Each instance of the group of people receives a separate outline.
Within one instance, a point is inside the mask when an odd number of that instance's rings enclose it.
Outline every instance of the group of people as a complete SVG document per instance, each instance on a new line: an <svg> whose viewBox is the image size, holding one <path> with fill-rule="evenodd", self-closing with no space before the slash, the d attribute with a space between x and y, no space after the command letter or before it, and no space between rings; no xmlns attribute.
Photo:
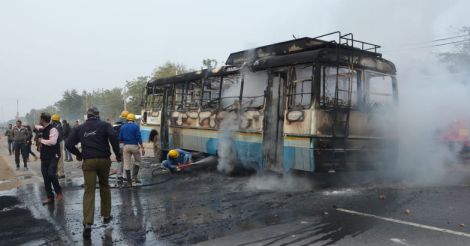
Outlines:
<svg viewBox="0 0 470 246"><path fill-rule="evenodd" d="M117 177L119 182L126 182L126 186L131 186L135 183L139 183L138 175L142 158L145 153L139 126L135 123L136 115L123 110L120 116L120 120L113 127L108 122L100 120L99 112L96 107L92 107L87 110L87 120L81 125L76 124L72 129L65 120L60 125L60 116L44 113L40 114L40 124L35 126L38 149L40 153L41 168L47 197L42 204L49 204L63 199L62 187L60 186L59 179L63 174L63 164L60 160L64 158L62 150L65 150L65 161L71 161L73 153L77 160L82 162L82 168L84 179L83 214L83 223L84 227L83 234L84 238L91 238L91 227L94 221L96 181L99 183L101 205L100 209L103 223L109 223L111 219L111 196L109 182L109 178L111 163L111 148L118 163ZM26 153L28 144L32 137L32 131L21 125L21 121L18 121L15 127L10 127L6 134L13 137L8 140L14 147L15 157L19 152ZM169 151L167 158L162 164L172 172L178 172L185 166L191 163L191 154L180 149L174 149ZM27 156L23 155L24 164L27 168ZM19 156L14 160L19 168ZM132 166L132 157L136 160ZM81 148L76 148L80 142Z"/></svg>
<svg viewBox="0 0 470 246"><path fill-rule="evenodd" d="M38 157L32 149L33 139L33 132L32 128L28 125L23 125L21 120L17 120L15 126L9 124L7 129L4 134L7 138L8 151L10 155L15 154L15 159L16 169L20 171L20 155L23 160L24 170L28 170L28 163L31 155L38 161Z"/></svg>
<svg viewBox="0 0 470 246"><path fill-rule="evenodd" d="M34 130L30 125L23 125L21 120L17 120L15 126L9 124L7 129L4 134L7 138L8 149L11 156L14 152L15 158L16 169L20 171L20 156L22 157L24 168L24 170L28 170L28 164L31 155L37 160L39 159L32 149L33 142L35 142L36 148L40 152L40 142L37 140L41 138L42 133L39 129L41 125L34 126ZM51 116L51 124L58 130L58 140L60 147L60 152L61 154L58 163L57 172L58 178L65 178L64 167L64 155L62 154L65 150L65 161L73 161L72 157L69 151L64 148L64 140L67 138L71 131L71 127L66 120L60 121L60 117L57 113ZM35 136L32 134L35 133Z"/></svg>

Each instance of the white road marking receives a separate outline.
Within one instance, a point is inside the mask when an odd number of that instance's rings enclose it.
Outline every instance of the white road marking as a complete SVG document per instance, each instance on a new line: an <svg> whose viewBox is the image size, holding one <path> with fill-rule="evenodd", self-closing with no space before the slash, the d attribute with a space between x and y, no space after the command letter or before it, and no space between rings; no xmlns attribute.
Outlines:
<svg viewBox="0 0 470 246"><path fill-rule="evenodd" d="M437 227L420 224L396 219L379 216L355 211L341 208L337 208L336 210L341 212L358 215L377 219L391 222L406 225L424 229L436 231L455 235L462 236L470 238L470 234L462 232L456 231L451 230Z"/></svg>
<svg viewBox="0 0 470 246"><path fill-rule="evenodd" d="M406 241L405 239L391 238L390 241L391 241L398 244L405 245L409 245L404 241Z"/></svg>

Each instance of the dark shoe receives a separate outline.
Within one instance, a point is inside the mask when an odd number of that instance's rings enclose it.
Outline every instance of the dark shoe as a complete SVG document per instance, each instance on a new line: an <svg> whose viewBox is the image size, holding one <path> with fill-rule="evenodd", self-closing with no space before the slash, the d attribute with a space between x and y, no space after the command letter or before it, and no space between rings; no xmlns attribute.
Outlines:
<svg viewBox="0 0 470 246"><path fill-rule="evenodd" d="M127 187L128 186L132 186L131 173L131 171L129 170L125 170L126 174Z"/></svg>
<svg viewBox="0 0 470 246"><path fill-rule="evenodd" d="M140 167L141 166L135 165L134 166L133 172L133 176L132 180L136 183L140 183L140 180L138 180L138 175Z"/></svg>
<svg viewBox="0 0 470 246"><path fill-rule="evenodd" d="M91 238L91 227L90 225L86 225L85 227L84 225L83 237L89 239L87 238Z"/></svg>
<svg viewBox="0 0 470 246"><path fill-rule="evenodd" d="M42 202L43 205L52 204L54 201L54 199L52 198L48 198Z"/></svg>
<svg viewBox="0 0 470 246"><path fill-rule="evenodd" d="M65 177L65 175L60 175L62 176L58 176L58 179L64 179Z"/></svg>
<svg viewBox="0 0 470 246"><path fill-rule="evenodd" d="M110 216L108 217L104 217L103 220L104 225L105 224L109 224L110 222L113 218L114 217Z"/></svg>
<svg viewBox="0 0 470 246"><path fill-rule="evenodd" d="M59 201L63 200L63 196L64 198L62 191L60 194L59 192L56 196L56 200Z"/></svg>

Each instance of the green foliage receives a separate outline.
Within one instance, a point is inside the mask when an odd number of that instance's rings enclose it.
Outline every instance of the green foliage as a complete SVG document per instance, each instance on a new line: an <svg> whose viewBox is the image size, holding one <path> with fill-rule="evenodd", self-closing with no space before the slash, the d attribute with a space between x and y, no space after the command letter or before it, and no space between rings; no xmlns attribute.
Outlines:
<svg viewBox="0 0 470 246"><path fill-rule="evenodd" d="M31 109L29 113L27 113L23 119L23 120L25 123L25 124L33 126L34 124L38 124L39 122L39 118L41 113L46 112L52 115L53 114L59 111L58 110L55 106L53 106L51 105L41 109Z"/></svg>
<svg viewBox="0 0 470 246"><path fill-rule="evenodd" d="M126 81L126 100L127 109L128 111L136 114L140 114L141 109L144 98L144 90L149 79L149 77L147 76L140 76L135 79L130 81Z"/></svg>
<svg viewBox="0 0 470 246"><path fill-rule="evenodd" d="M55 107L56 106L62 118L71 119L81 119L85 108L83 97L82 95L78 94L77 90L73 89L71 90L66 90L63 94L62 99L57 102L56 101Z"/></svg>
<svg viewBox="0 0 470 246"><path fill-rule="evenodd" d="M161 78L168 77L188 72L190 71L182 64L174 63L169 61L164 64L165 65L160 66L155 69L154 70L151 77L154 78Z"/></svg>
<svg viewBox="0 0 470 246"><path fill-rule="evenodd" d="M213 68L217 67L218 62L216 61L218 60L214 59L207 58L202 61L204 68L212 69Z"/></svg>
<svg viewBox="0 0 470 246"><path fill-rule="evenodd" d="M124 102L121 88L116 87L112 89L105 89L95 90L91 92L85 92L82 95L85 103L85 107L82 113L84 115L86 111L86 108L94 106L97 107L100 112L100 117L104 120L110 119L111 120L116 120L119 116L119 115L123 108Z"/></svg>

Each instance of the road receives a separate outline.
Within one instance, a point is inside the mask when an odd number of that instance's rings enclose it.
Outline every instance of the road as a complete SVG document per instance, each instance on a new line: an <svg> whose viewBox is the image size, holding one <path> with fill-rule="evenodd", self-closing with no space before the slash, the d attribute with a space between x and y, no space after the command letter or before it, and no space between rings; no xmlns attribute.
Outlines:
<svg viewBox="0 0 470 246"><path fill-rule="evenodd" d="M182 245L189 244L212 245L470 245L470 214L467 210L470 199L469 175L466 167L446 174L451 182L421 185L408 181L378 179L374 172L339 173L315 175L253 176L231 177L209 170L195 170L182 175L167 175L151 176L147 161L142 174L144 186L136 188L112 189L112 224L105 226L96 216L91 241L83 241L82 236L82 180L78 162L66 163L66 179L61 181L66 199L51 206L43 206L44 191L39 174L39 162L30 163L31 171L12 172L13 158L7 155L2 144L0 164L8 175L1 177L3 183L8 183L0 193L0 243L7 245L25 244L30 245ZM99 193L97 192L95 215L99 215Z"/></svg>

